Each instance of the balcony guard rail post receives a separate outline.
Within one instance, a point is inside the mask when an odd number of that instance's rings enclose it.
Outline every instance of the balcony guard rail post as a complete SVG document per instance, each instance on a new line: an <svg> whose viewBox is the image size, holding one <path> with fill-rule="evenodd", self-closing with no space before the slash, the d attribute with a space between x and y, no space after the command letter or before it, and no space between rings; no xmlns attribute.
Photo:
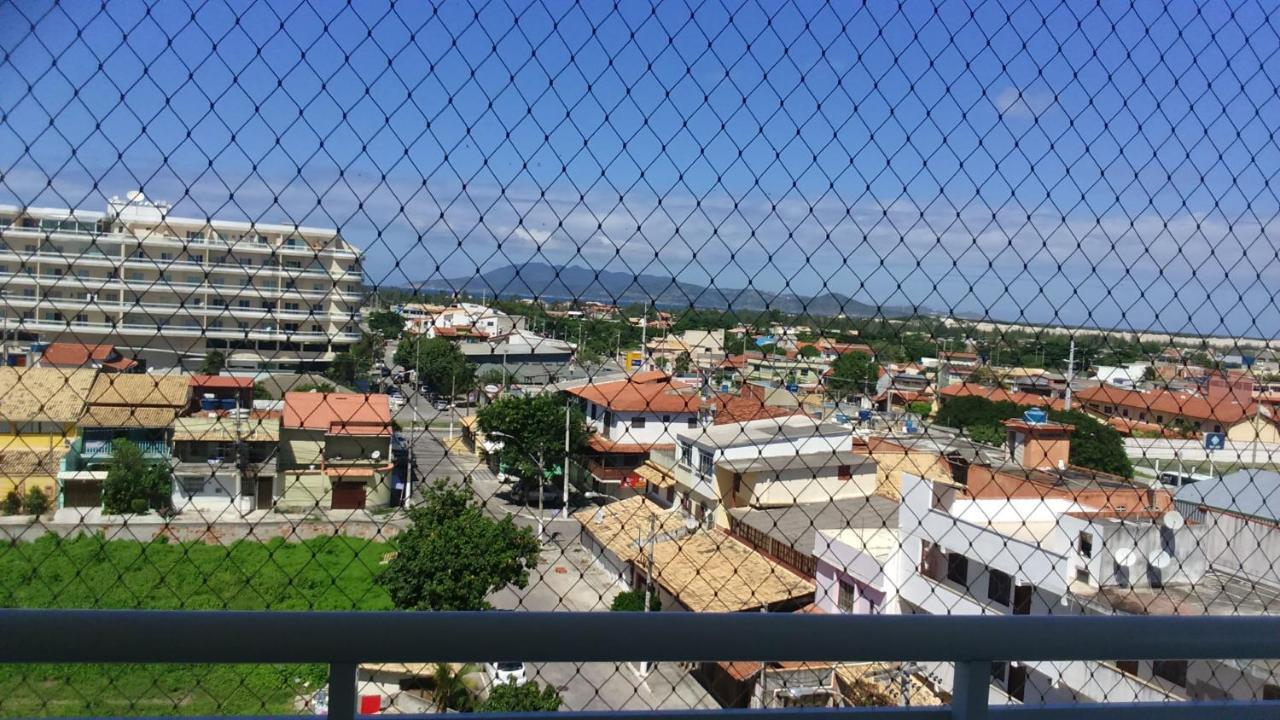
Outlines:
<svg viewBox="0 0 1280 720"><path fill-rule="evenodd" d="M330 664L328 684L328 712L327 717L331 720L354 720L357 703L357 665L349 662L336 662Z"/></svg>
<svg viewBox="0 0 1280 720"><path fill-rule="evenodd" d="M958 661L954 663L953 686L951 705L951 712L953 720L984 720L988 719L991 666L990 661Z"/></svg>

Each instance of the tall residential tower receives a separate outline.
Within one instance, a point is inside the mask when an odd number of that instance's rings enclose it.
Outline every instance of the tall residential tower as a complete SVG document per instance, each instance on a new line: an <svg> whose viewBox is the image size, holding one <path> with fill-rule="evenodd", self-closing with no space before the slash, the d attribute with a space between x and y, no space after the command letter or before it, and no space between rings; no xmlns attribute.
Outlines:
<svg viewBox="0 0 1280 720"><path fill-rule="evenodd" d="M111 197L104 212L0 205L0 331L10 353L23 344L61 340L113 344L160 367L191 365L212 348L225 352L232 369L285 369L322 367L359 338L359 309L362 297L361 253L331 229L171 216L168 205L132 191L125 198Z"/></svg>

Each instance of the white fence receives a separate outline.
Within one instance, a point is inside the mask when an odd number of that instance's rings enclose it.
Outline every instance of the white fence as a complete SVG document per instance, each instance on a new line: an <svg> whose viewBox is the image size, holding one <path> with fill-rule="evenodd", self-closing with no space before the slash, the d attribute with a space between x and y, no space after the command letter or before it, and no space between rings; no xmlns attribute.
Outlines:
<svg viewBox="0 0 1280 720"><path fill-rule="evenodd" d="M1148 460L1196 462L1206 461L1210 458L1201 439L1168 439L1126 438L1124 442L1128 458L1135 460ZM1227 442L1223 449L1213 451L1213 461L1223 463L1237 463L1256 464L1274 462L1280 463L1280 444L1237 442Z"/></svg>

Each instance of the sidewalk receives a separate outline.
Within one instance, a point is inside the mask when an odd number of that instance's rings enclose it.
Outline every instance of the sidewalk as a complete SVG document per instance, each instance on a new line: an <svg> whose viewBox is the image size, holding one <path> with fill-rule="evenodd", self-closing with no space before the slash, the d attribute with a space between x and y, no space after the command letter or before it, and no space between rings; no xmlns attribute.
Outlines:
<svg viewBox="0 0 1280 720"><path fill-rule="evenodd" d="M264 541L279 537L288 540L302 540L337 534L368 539L386 539L394 536L408 525L401 511L378 515L362 510L316 510L306 513L281 513L270 510L258 510L242 515L231 508L221 511L189 511L167 519L153 513L145 515L105 515L100 507L90 508L63 508L35 522L29 518L9 517L0 519L0 537L12 540L33 541L46 534L55 534L63 537L100 532L109 540L132 540L148 542L162 535L177 541L201 541L209 543L227 543L245 539Z"/></svg>

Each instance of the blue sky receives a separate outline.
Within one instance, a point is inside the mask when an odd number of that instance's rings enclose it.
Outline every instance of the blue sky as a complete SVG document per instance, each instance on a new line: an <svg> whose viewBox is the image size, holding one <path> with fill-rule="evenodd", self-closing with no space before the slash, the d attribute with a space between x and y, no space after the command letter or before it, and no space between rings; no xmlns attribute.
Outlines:
<svg viewBox="0 0 1280 720"><path fill-rule="evenodd" d="M370 280L398 286L528 259L666 274L723 288L838 292L881 305L917 304L1011 319L1274 337L1280 329L1277 201L1280 47L1276 9L1253 3L1082 5L1071 3L760 3L483 4L226 2L144 4L123 0L107 5L20 2L0 6L0 201L99 208L105 197L139 187L191 214L335 226L367 251Z"/></svg>

